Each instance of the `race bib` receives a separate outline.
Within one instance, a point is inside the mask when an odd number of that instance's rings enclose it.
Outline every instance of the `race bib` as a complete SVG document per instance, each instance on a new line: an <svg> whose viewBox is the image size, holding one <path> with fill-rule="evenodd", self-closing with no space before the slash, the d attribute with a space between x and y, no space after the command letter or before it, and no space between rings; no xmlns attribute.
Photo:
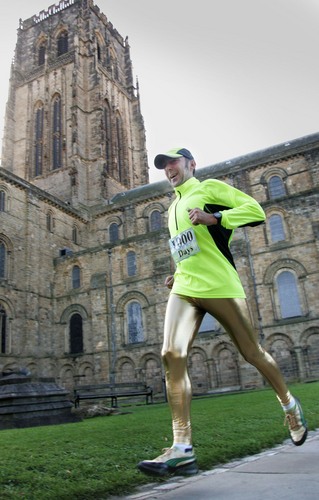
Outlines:
<svg viewBox="0 0 319 500"><path fill-rule="evenodd" d="M175 237L170 239L169 242L171 254L176 264L177 263L192 256L196 254L200 251L193 228L190 228L180 233Z"/></svg>

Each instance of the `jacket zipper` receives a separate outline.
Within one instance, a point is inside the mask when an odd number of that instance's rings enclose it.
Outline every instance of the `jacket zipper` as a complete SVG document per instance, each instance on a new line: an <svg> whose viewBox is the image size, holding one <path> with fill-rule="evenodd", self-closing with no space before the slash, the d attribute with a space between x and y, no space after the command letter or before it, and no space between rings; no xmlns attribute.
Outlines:
<svg viewBox="0 0 319 500"><path fill-rule="evenodd" d="M179 199L176 201L174 209L175 221L176 231L178 231L177 213L177 205L179 202L181 198L181 194L178 190L177 192L179 195Z"/></svg>

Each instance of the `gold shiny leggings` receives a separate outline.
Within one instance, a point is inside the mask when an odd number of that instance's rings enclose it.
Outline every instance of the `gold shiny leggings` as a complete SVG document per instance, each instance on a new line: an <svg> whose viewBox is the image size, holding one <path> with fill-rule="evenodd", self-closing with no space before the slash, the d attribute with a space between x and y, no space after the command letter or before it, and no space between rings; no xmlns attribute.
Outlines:
<svg viewBox="0 0 319 500"><path fill-rule="evenodd" d="M220 298L206 299L191 298L171 293L168 301L165 319L162 357L165 371L167 395L172 417L174 443L180 443L191 444L192 438L190 415L190 410L192 394L191 384L187 368L187 359L195 337L198 331L205 312L210 313L222 325L245 360L255 367L269 383L276 393L279 400L282 404L288 404L290 394L278 366L274 360L260 345L256 337L256 333L251 322L247 304L245 299Z"/></svg>

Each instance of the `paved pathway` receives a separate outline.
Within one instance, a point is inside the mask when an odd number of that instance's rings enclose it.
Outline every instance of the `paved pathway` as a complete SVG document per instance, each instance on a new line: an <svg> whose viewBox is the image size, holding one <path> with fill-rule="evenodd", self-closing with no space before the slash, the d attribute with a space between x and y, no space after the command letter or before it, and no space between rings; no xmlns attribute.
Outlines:
<svg viewBox="0 0 319 500"><path fill-rule="evenodd" d="M154 483L140 489L138 493L128 496L115 498L125 498L133 500L152 500L156 499L165 500L204 500L208 499L225 500L319 500L319 428L315 431L310 431L307 441L300 447L296 447L289 441L270 450L238 461L234 461L224 465L188 478L175 477L160 485Z"/></svg>

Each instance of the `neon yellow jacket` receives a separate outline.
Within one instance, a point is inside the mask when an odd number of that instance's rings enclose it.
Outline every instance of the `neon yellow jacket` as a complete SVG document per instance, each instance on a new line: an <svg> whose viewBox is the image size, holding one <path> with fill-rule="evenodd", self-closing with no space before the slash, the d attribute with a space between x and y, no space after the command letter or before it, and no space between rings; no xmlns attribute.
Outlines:
<svg viewBox="0 0 319 500"><path fill-rule="evenodd" d="M185 231L188 235L188 230L192 227L200 251L185 258L176 264L172 293L201 298L245 298L245 293L239 277L229 248L235 228L260 224L265 220L265 214L258 202L248 195L237 189L219 180L211 179L201 182L193 177L175 189L176 198L169 208L169 231L172 239ZM192 225L189 219L188 210L196 207L211 213L219 211L222 215L221 224L209 226L201 225Z"/></svg>

